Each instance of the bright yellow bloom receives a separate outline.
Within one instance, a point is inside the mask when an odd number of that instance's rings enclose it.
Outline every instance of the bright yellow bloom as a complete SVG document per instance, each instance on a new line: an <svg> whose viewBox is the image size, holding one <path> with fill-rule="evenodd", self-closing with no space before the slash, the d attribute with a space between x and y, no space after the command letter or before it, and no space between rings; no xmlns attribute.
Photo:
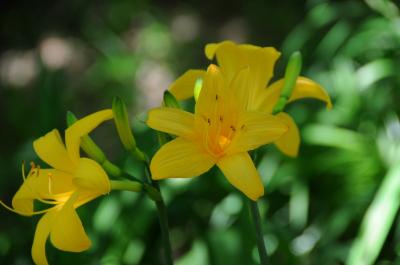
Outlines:
<svg viewBox="0 0 400 265"><path fill-rule="evenodd" d="M75 209L101 195L109 193L110 189L110 182L105 172L99 164L91 159L80 157L79 148L82 136L86 135L104 121L113 118L112 110L103 110L88 116L78 121L65 131L65 146L60 136L59 132L55 129L33 142L34 150L41 159L53 168L43 169L33 166L24 182L13 198L12 203L13 208L9 209L20 214L28 216L44 213L37 225L32 248L32 256L35 263L41 265L48 265L45 250L45 244L49 236L53 245L61 250L73 252L80 252L90 248L91 242L86 234ZM39 211L34 211L34 200L52 206L47 209Z"/></svg>
<svg viewBox="0 0 400 265"><path fill-rule="evenodd" d="M247 67L249 71L248 80L245 81L248 91L245 95L240 95L248 97L244 101L244 105L247 110L259 110L267 113L271 113L280 96L284 81L283 79L277 81L269 85L269 83L272 77L275 63L281 54L272 47L262 47L246 44L238 45L230 41L225 41L217 44L206 44L205 53L208 59L212 59L216 57L226 82L231 82L238 72ZM329 96L323 88L315 82L305 77L298 77L292 94L288 101L289 102L305 98L315 98L326 102L328 109L332 106ZM182 100L193 96L193 90L196 80L204 77L206 71L200 70L189 70L180 77L170 86L170 90L178 100ZM286 134L275 142L278 148L284 153L291 156L297 156L300 140L298 128L290 116L284 113L279 114L286 121L290 129Z"/></svg>
<svg viewBox="0 0 400 265"><path fill-rule="evenodd" d="M288 131L287 123L278 117L263 112L246 110L243 106L245 100L239 95L245 95L247 90L245 80L248 80L250 72L246 69L239 72L229 84L217 66L211 65L205 74L202 88L193 114L179 109L163 107L154 109L149 112L147 123L151 128L178 136L177 138L162 146L152 159L150 167L153 179L176 178L185 178L197 176L207 171L215 164L220 168L229 182L254 201L264 194L264 188L259 175L247 151L252 150L262 145L275 141Z"/></svg>

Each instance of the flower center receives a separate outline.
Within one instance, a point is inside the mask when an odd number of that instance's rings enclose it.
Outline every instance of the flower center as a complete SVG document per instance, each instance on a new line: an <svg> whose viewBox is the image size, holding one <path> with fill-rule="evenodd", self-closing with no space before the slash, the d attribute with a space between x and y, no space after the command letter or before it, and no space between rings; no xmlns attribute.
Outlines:
<svg viewBox="0 0 400 265"><path fill-rule="evenodd" d="M218 143L221 148L221 149L225 149L225 147L226 147L231 143L231 139L230 139L227 137L222 135L220 136L219 137Z"/></svg>

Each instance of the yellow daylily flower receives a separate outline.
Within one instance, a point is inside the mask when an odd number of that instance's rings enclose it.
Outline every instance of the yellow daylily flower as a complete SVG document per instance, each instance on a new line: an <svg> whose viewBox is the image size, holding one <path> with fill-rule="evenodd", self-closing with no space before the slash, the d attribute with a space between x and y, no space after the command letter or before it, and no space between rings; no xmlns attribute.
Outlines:
<svg viewBox="0 0 400 265"><path fill-rule="evenodd" d="M260 47L248 44L243 44L239 45L231 41L224 41L219 43L212 43L205 46L205 53L207 58L211 60L215 57L227 82L231 82L238 72L245 68L249 69L248 80L245 80L248 91L247 97L243 104L247 110L256 110L271 113L278 100L284 84L284 79L281 79L269 85L270 81L273 76L273 72L275 63L281 54L273 47ZM317 83L305 77L300 76L297 79L291 96L288 101L289 102L305 98L315 98L326 102L328 108L332 107L330 98L326 91ZM300 140L299 131L294 121L289 115L282 113L281 115L287 123L290 129L286 134L275 142L276 146L284 153L290 156L297 156ZM183 99L193 96L193 90L196 80L204 75L205 71L195 70L189 70L175 82L169 88L176 98Z"/></svg>
<svg viewBox="0 0 400 265"><path fill-rule="evenodd" d="M77 214L75 209L101 195L109 193L110 189L110 182L106 173L98 163L91 159L80 157L79 148L82 136L86 135L104 121L111 119L113 115L112 110L103 110L90 115L76 122L65 131L65 146L60 136L59 132L55 129L35 141L33 147L38 156L53 168L43 169L33 165L27 177L24 176L24 182L13 198L11 208L0 202L10 210L28 216L44 213L37 225L32 248L32 257L34 262L39 265L47 265L48 263L45 252L45 247L48 236L53 244L58 249L71 252L80 252L89 248L91 243ZM50 206L46 210L34 211L34 200Z"/></svg>
<svg viewBox="0 0 400 265"><path fill-rule="evenodd" d="M228 83L217 66L211 65L205 74L202 88L196 105L194 114L175 108L161 107L149 111L147 123L151 128L178 136L173 140L162 146L152 159L150 167L153 179L176 178L185 178L197 176L207 171L216 164L221 170L229 182L252 200L256 200L264 194L264 188L259 175L247 151L252 150L260 146L275 141L288 131L288 127L285 121L279 117L263 112L246 110L243 106L243 97L238 96L247 94L247 88L244 80L249 79L250 71L244 70L239 72L232 82Z"/></svg>

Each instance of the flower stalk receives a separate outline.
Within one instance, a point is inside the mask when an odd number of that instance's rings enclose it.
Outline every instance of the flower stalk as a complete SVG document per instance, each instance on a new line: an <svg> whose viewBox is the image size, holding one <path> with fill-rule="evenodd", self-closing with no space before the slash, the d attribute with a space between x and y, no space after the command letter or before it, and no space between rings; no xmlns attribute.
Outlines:
<svg viewBox="0 0 400 265"><path fill-rule="evenodd" d="M135 181L121 180L122 181L116 180L111 180L110 183L111 190L122 190L135 192L139 192L142 190L143 186L140 182Z"/></svg>
<svg viewBox="0 0 400 265"><path fill-rule="evenodd" d="M132 156L144 163L146 179L143 188L152 200L155 202L159 219L163 245L165 264L168 265L173 265L172 252L170 241L168 224L167 213L164 201L162 197L158 183L152 180L149 165L149 160L146 154L138 148L130 127L126 106L122 99L117 97L114 98L112 107L114 115L114 120L121 141L126 150L130 152ZM168 104L172 104L176 107L180 106L173 102L175 98L171 95L164 94L164 98L167 98Z"/></svg>
<svg viewBox="0 0 400 265"><path fill-rule="evenodd" d="M267 253L265 243L263 236L262 225L259 209L256 201L249 200L251 216L252 216L253 222L255 228L257 245L259 253L260 260L260 264L262 265L266 265L269 263L269 259Z"/></svg>
<svg viewBox="0 0 400 265"><path fill-rule="evenodd" d="M301 71L302 63L302 59L301 54L298 50L290 56L288 64L285 70L285 74L283 87L281 92L280 97L274 107L272 113L275 114L282 112L292 94L294 88L296 84L296 81ZM260 260L261 265L268 265L268 256L263 235L262 225L261 218L258 206L257 201L249 200L251 216L253 220L253 223L255 228L257 244ZM255 160L253 156L253 161Z"/></svg>
<svg viewBox="0 0 400 265"><path fill-rule="evenodd" d="M145 171L147 180L151 186L150 187L156 191L158 195L158 200L155 200L159 221L161 231L164 254L165 264L168 265L173 265L172 250L169 233L169 227L166 207L161 193L159 185L157 181L152 180L150 168L148 160L144 161L145 165ZM149 185L145 185L145 189L149 189Z"/></svg>

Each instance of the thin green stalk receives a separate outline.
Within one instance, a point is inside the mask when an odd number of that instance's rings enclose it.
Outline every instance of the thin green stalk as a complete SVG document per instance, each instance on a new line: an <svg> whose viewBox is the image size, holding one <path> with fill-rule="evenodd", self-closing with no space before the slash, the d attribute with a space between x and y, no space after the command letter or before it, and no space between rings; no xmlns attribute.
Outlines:
<svg viewBox="0 0 400 265"><path fill-rule="evenodd" d="M297 78L299 75L301 70L302 60L300 52L294 52L290 57L285 72L284 82L280 97L273 110L273 114L276 114L282 111L287 103L293 91ZM251 214L256 232L257 245L260 257L260 261L262 265L268 265L268 257L263 236L261 219L259 209L256 201L249 200ZM257 167L260 160L258 152L252 152L252 159Z"/></svg>
<svg viewBox="0 0 400 265"><path fill-rule="evenodd" d="M143 188L149 196L156 204L157 211L159 218L160 225L162 236L162 240L164 248L165 263L168 265L173 265L172 253L169 235L167 215L165 204L161 195L159 185L151 179L151 174L149 166L149 160L146 154L141 150L138 147L130 126L127 109L122 99L115 97L112 106L114 117L114 119L118 134L121 141L126 150L128 150L133 157L144 163L145 167L146 183L143 183Z"/></svg>
<svg viewBox="0 0 400 265"><path fill-rule="evenodd" d="M254 225L256 234L257 245L260 259L260 263L261 265L265 265L269 264L269 260L265 245L264 239L263 237L262 224L259 210L258 205L256 201L249 200L250 208L250 210Z"/></svg>
<svg viewBox="0 0 400 265"><path fill-rule="evenodd" d="M157 190L159 195L160 195L158 200L155 200L161 230L163 246L164 246L164 253L165 263L168 265L173 265L172 253L172 249L170 241L168 221L166 207L163 198L161 194L160 189L158 182L152 180L151 178L151 174L148 160L143 161L145 165L145 169L147 180L152 187Z"/></svg>
<svg viewBox="0 0 400 265"><path fill-rule="evenodd" d="M142 189L143 185L139 182L132 181L126 180L118 181L120 180L111 180L110 183L111 190L123 190L127 191L140 192Z"/></svg>

